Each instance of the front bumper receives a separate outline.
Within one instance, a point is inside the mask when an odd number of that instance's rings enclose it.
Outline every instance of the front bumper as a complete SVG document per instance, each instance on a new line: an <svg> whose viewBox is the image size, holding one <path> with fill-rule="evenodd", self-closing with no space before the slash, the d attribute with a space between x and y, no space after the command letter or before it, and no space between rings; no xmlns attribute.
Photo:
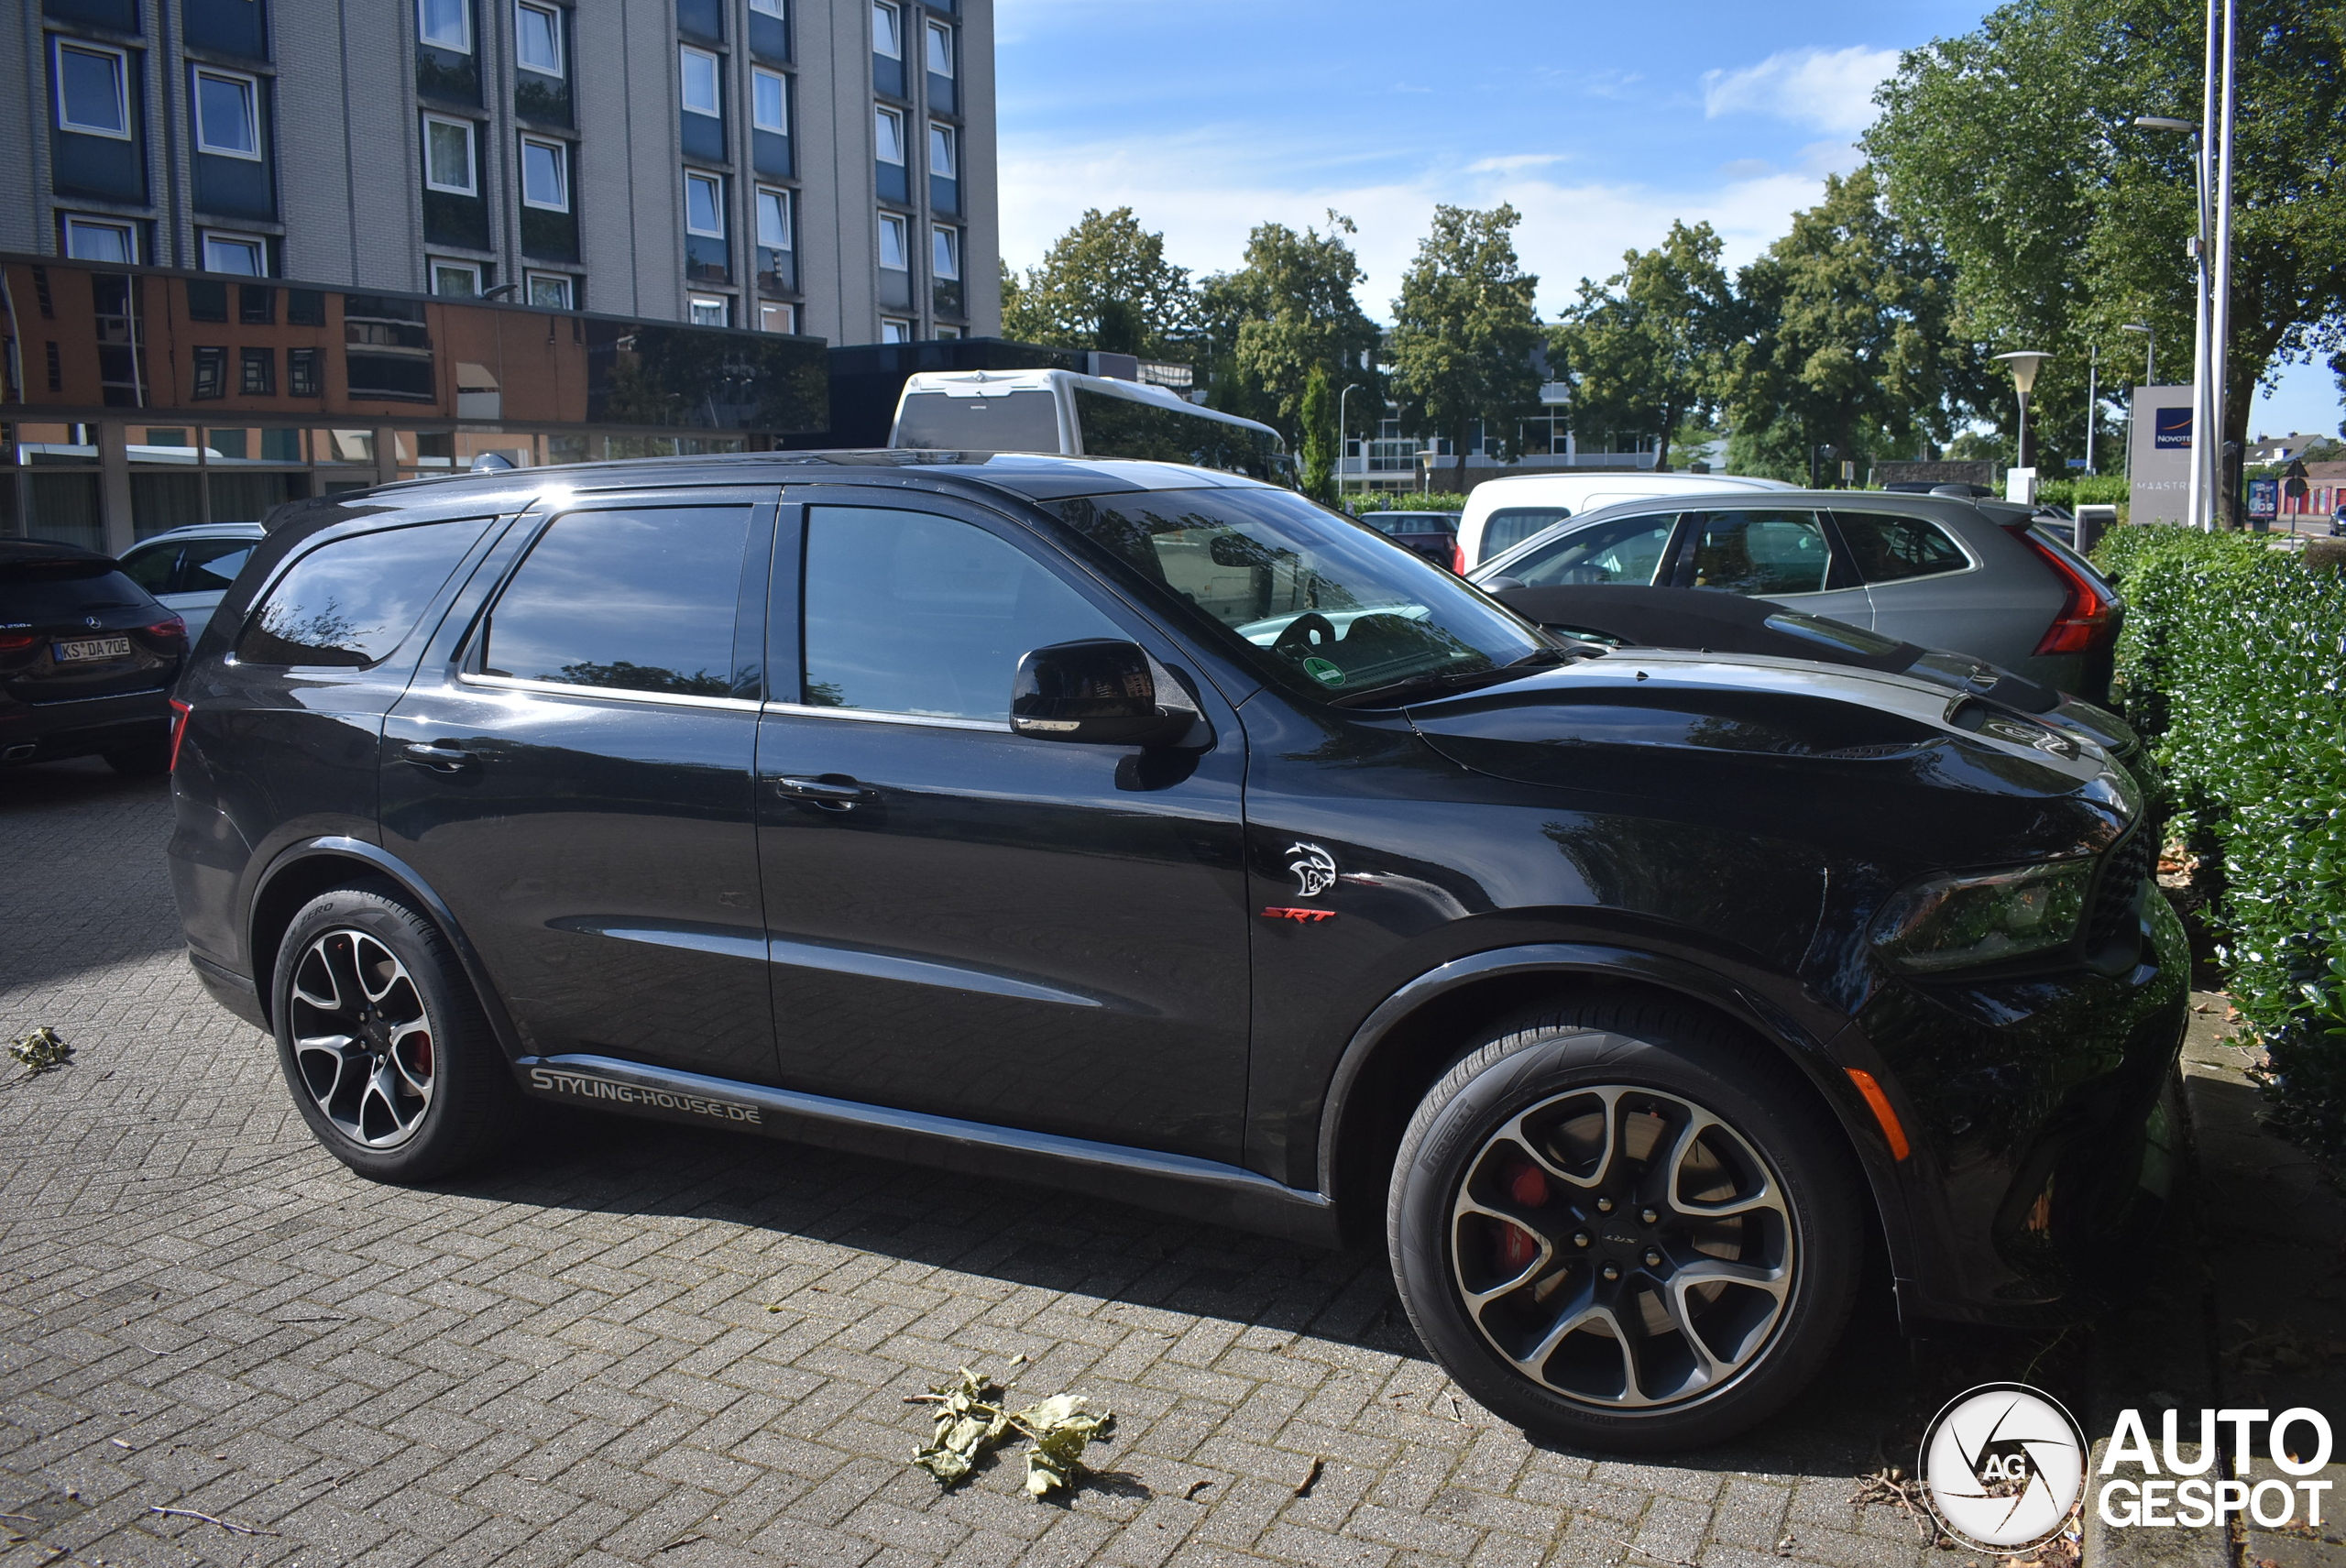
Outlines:
<svg viewBox="0 0 2346 1568"><path fill-rule="evenodd" d="M17 763L80 757L152 741L169 734L169 685L103 696L0 707L0 762Z"/></svg>
<svg viewBox="0 0 2346 1568"><path fill-rule="evenodd" d="M1914 1151L1899 1168L1911 1246L1900 1250L1901 1310L1915 1316L2015 1323L2097 1306L2116 1282L2115 1262L2162 1211L2168 1165L2163 1098L2173 1080L2188 1005L2189 948L2180 921L2154 887L2142 901L2138 961L2121 972L2066 971L1988 981L1908 982L1882 988L1859 1014L1857 1025L1895 1080Z"/></svg>

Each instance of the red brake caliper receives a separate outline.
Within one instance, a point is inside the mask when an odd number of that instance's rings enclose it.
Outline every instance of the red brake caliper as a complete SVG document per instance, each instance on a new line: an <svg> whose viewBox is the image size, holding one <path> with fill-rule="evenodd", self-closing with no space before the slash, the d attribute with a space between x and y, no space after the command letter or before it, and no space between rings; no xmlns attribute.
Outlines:
<svg viewBox="0 0 2346 1568"><path fill-rule="evenodd" d="M1514 1201L1527 1210L1545 1206L1551 1194L1545 1174L1531 1162L1519 1159L1511 1163L1506 1173L1506 1190ZM1497 1245L1499 1267L1508 1275L1518 1273L1537 1257L1540 1245L1534 1236L1519 1226L1508 1223L1500 1229Z"/></svg>

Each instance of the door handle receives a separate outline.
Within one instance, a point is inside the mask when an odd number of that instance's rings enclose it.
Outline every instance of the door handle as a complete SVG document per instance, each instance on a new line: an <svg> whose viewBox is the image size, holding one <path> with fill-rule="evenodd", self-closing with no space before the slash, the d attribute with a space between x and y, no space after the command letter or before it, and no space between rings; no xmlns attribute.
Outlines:
<svg viewBox="0 0 2346 1568"><path fill-rule="evenodd" d="M404 744L403 751L406 760L433 770L443 772L455 772L473 764L476 760L471 752L449 743L411 741Z"/></svg>
<svg viewBox="0 0 2346 1568"><path fill-rule="evenodd" d="M807 802L828 810L841 811L850 809L872 798L872 792L858 782L839 775L812 776L780 775L774 779L774 788L778 794L787 798Z"/></svg>

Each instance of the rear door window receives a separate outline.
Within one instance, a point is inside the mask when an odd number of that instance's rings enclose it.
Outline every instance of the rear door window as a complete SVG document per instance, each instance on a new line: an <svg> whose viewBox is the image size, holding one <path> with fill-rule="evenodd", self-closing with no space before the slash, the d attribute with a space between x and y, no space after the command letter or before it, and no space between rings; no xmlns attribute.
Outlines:
<svg viewBox="0 0 2346 1568"><path fill-rule="evenodd" d="M1570 509L1560 507L1504 508L1494 511L1485 519L1480 547L1480 560L1488 560L1573 514Z"/></svg>
<svg viewBox="0 0 2346 1568"><path fill-rule="evenodd" d="M159 544L132 550L121 558L121 572L148 594L159 595L173 590L181 550L176 544Z"/></svg>
<svg viewBox="0 0 2346 1568"><path fill-rule="evenodd" d="M1963 549L1937 525L1924 519L1899 515L1845 511L1835 508L1834 516L1862 580L1876 585L1965 570L1972 564Z"/></svg>
<svg viewBox="0 0 2346 1568"><path fill-rule="evenodd" d="M1762 598L1818 593L1827 589L1833 554L1819 515L1805 510L1753 509L1688 513L1685 585Z"/></svg>
<svg viewBox="0 0 2346 1568"><path fill-rule="evenodd" d="M729 698L754 693L738 689L735 647L741 576L753 509L736 505L579 511L557 518L542 532L492 608L483 640L480 674L495 677L681 696Z"/></svg>
<svg viewBox="0 0 2346 1568"><path fill-rule="evenodd" d="M278 580L241 629L233 652L238 663L291 667L367 667L379 663L398 648L458 563L487 527L488 519L474 519L404 526L332 541L300 556Z"/></svg>
<svg viewBox="0 0 2346 1568"><path fill-rule="evenodd" d="M1057 453L1061 447L1056 399L1048 390L1018 390L997 397L956 397L941 392L913 393L903 398L893 443L898 448L1002 452Z"/></svg>
<svg viewBox="0 0 2346 1568"><path fill-rule="evenodd" d="M1507 575L1528 586L1600 585L1650 586L1664 559L1677 517L1673 512L1619 519L1595 523L1553 541L1507 566Z"/></svg>

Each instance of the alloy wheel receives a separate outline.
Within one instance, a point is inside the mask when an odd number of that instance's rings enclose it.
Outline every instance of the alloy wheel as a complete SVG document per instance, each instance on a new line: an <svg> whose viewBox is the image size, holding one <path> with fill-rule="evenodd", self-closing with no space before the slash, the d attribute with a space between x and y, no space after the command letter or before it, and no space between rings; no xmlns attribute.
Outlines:
<svg viewBox="0 0 2346 1568"><path fill-rule="evenodd" d="M1513 1117L1487 1138L1469 1164L1453 1205L1448 1239L1453 1280L1466 1314L1491 1346L1521 1375L1575 1403L1613 1410L1685 1405L1710 1397L1767 1356L1794 1283L1797 1235L1780 1177L1753 1144L1716 1113L1679 1094L1628 1085L1596 1085L1555 1095Z"/></svg>
<svg viewBox="0 0 2346 1568"><path fill-rule="evenodd" d="M415 1136L433 1101L436 1065L435 1031L419 988L403 964L379 938L360 930L339 927L317 937L304 952L292 975L290 1014L295 1061L304 1086L323 1114L351 1141L378 1150L397 1147Z"/></svg>

